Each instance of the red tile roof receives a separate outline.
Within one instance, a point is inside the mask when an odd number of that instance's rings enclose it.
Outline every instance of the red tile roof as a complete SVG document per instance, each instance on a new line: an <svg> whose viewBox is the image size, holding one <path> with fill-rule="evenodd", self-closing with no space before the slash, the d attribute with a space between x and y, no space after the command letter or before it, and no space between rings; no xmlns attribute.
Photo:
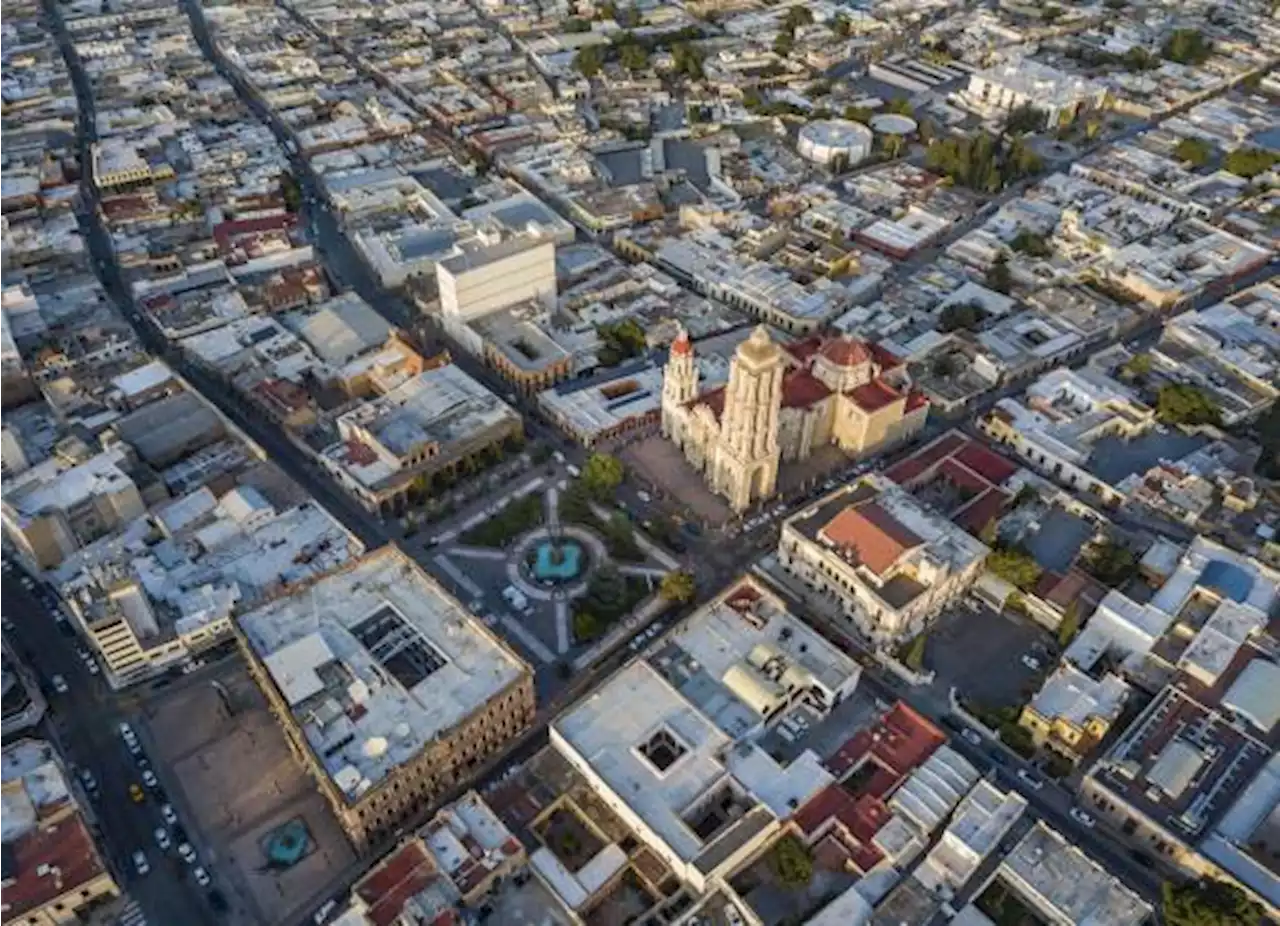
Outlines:
<svg viewBox="0 0 1280 926"><path fill-rule="evenodd" d="M784 349L798 364L804 364L820 351L824 340L815 336L791 344L785 345Z"/></svg>
<svg viewBox="0 0 1280 926"><path fill-rule="evenodd" d="M954 455L955 459L962 463L970 469L997 485L1001 484L1018 472L1018 467L1003 457L975 441L971 441Z"/></svg>
<svg viewBox="0 0 1280 926"><path fill-rule="evenodd" d="M929 464L914 457L909 457L899 462L885 471L884 475L892 481L901 485L906 485L916 478L928 468Z"/></svg>
<svg viewBox="0 0 1280 926"><path fill-rule="evenodd" d="M878 344L873 343L867 345L873 361L883 370L890 370L898 367L903 364L903 360L894 353Z"/></svg>
<svg viewBox="0 0 1280 926"><path fill-rule="evenodd" d="M883 853L872 843L875 836L892 815L888 808L879 798L866 794L855 796L835 783L821 791L802 807L793 818L811 844L827 836L837 838L857 867L865 872L883 859Z"/></svg>
<svg viewBox="0 0 1280 926"><path fill-rule="evenodd" d="M927 396L918 391L913 390L908 393L907 401L905 408L905 412L911 412L923 407L928 407L931 403Z"/></svg>
<svg viewBox="0 0 1280 926"><path fill-rule="evenodd" d="M881 380L874 379L869 382L852 390L848 394L864 411L875 412L901 399L903 395Z"/></svg>
<svg viewBox="0 0 1280 926"><path fill-rule="evenodd" d="M691 405L707 405L717 420L720 419L723 413L725 401L725 391L723 386L703 394L693 401Z"/></svg>
<svg viewBox="0 0 1280 926"><path fill-rule="evenodd" d="M5 921L18 918L99 877L105 870L85 821L79 813L74 811L64 817L39 824L5 845L12 870L12 879L4 886Z"/></svg>
<svg viewBox="0 0 1280 926"><path fill-rule="evenodd" d="M878 575L882 575L908 550L922 544L922 540L874 501L845 508L822 528L822 534L836 546L855 554L861 563Z"/></svg>
<svg viewBox="0 0 1280 926"><path fill-rule="evenodd" d="M837 751L825 764L836 777L842 777L859 766L866 757L870 756L880 765L893 773L898 782L924 762L947 738L943 731L925 717L900 700L872 727L858 732ZM878 796L887 795L889 789Z"/></svg>
<svg viewBox="0 0 1280 926"><path fill-rule="evenodd" d="M969 502L954 514L953 519L956 524L968 532L975 535L983 531L992 518L999 518L1012 497L1000 488L991 488Z"/></svg>
<svg viewBox="0 0 1280 926"><path fill-rule="evenodd" d="M355 886L354 892L369 905L368 916L375 926L390 926L400 915L407 901L430 885L438 876L438 871L430 855L420 841L415 839L404 844Z"/></svg>
<svg viewBox="0 0 1280 926"><path fill-rule="evenodd" d="M938 469L939 473L957 487L968 490L974 493L982 493L992 485L984 478L972 470L956 462L956 458L952 457L942 462Z"/></svg>
<svg viewBox="0 0 1280 926"><path fill-rule="evenodd" d="M687 332L682 329L677 337L671 344L670 351L672 355L683 356L688 355L693 353L693 346Z"/></svg>
<svg viewBox="0 0 1280 926"><path fill-rule="evenodd" d="M859 340L847 337L837 337L824 344L821 351L823 357L837 366L852 366L869 362L871 358L871 354L867 347Z"/></svg>
<svg viewBox="0 0 1280 926"><path fill-rule="evenodd" d="M826 398L831 394L831 390L807 370L796 370L784 375L781 405L786 408L807 408Z"/></svg>
<svg viewBox="0 0 1280 926"><path fill-rule="evenodd" d="M259 234L266 231L277 230L287 230L296 224L296 216L286 213L277 214L255 218L221 222L212 229L212 235L220 251L226 252L235 238L250 234Z"/></svg>

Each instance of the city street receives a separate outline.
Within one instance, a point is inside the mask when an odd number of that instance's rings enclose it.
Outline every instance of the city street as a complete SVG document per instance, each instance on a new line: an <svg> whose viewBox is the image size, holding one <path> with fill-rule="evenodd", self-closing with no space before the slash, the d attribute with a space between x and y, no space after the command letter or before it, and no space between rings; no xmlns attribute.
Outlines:
<svg viewBox="0 0 1280 926"><path fill-rule="evenodd" d="M2 582L4 609L15 627L7 635L15 651L33 669L51 705L36 734L54 741L69 765L68 771L104 846L108 865L120 884L138 902L151 925L218 923L208 892L192 880L189 867L171 849L166 854L156 846L155 829L164 825L159 809L166 799L162 791L147 790L144 802L136 803L130 798L130 786L141 782L142 769L120 736L119 723L134 721L138 695L128 692L117 695L106 686L101 674L91 675L76 650L79 644L69 624L59 625L54 616L55 600L49 587L37 583L31 592L23 586L24 573L12 564L4 572ZM139 849L145 853L152 870L145 877L137 874L130 856ZM54 692L50 679L60 674L70 689L64 695ZM86 795L82 771L91 772L96 786ZM192 674L173 684L201 684L201 677ZM154 769L163 784L164 769ZM217 871L211 871L216 888Z"/></svg>

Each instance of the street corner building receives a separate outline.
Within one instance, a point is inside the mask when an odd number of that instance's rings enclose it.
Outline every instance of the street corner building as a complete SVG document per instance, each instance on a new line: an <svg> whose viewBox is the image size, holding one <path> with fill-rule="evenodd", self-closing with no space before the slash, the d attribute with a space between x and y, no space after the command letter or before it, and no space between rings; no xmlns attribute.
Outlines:
<svg viewBox="0 0 1280 926"><path fill-rule="evenodd" d="M362 850L387 837L468 776L532 722L536 710L532 669L399 549L386 546L286 597L282 597L238 618L238 634L256 680L265 693L296 758L311 772L352 842Z"/></svg>

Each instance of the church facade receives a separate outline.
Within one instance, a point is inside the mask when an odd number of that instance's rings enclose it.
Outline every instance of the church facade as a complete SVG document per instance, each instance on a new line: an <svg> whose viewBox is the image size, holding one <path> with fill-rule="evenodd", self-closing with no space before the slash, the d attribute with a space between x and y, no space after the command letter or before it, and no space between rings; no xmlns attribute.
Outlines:
<svg viewBox="0 0 1280 926"><path fill-rule="evenodd" d="M726 498L735 513L745 511L754 501L774 495L781 464L806 459L818 448L832 444L854 457L877 451L920 433L928 415L928 401L911 389L903 366L857 340L845 337L814 338L788 345L776 343L761 325L734 352L726 386L701 393L694 345L683 331L672 344L664 373L662 403L662 432L705 477L712 490Z"/></svg>

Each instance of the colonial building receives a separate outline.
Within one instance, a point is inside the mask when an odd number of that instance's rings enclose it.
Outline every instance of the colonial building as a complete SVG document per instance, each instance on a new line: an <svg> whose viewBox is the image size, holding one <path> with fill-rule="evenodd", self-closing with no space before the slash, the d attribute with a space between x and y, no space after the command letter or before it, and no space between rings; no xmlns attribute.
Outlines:
<svg viewBox="0 0 1280 926"><path fill-rule="evenodd" d="M923 428L928 414L928 401L909 389L904 367L875 354L862 342L846 337L811 339L785 346L775 342L763 325L738 347L731 362L728 386L700 394L698 369L692 343L684 331L673 342L664 375L662 405L662 431L706 477L714 491L727 497L735 511L743 511L755 500L774 494L781 462L806 460L818 448L832 443L850 455L863 455L913 436Z"/></svg>

